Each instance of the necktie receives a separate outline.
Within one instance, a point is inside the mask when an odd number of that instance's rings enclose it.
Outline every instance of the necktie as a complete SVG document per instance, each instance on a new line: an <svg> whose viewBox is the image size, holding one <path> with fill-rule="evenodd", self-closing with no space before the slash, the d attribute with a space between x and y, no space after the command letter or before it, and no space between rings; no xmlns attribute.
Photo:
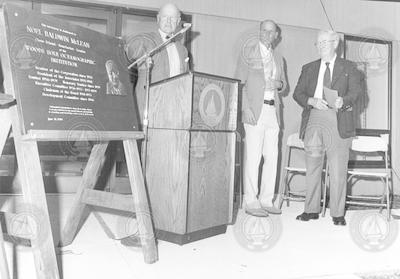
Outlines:
<svg viewBox="0 0 400 279"><path fill-rule="evenodd" d="M327 62L326 63L325 62L326 66L326 67L324 75L323 86L329 88L331 88L331 75L329 65L331 63Z"/></svg>

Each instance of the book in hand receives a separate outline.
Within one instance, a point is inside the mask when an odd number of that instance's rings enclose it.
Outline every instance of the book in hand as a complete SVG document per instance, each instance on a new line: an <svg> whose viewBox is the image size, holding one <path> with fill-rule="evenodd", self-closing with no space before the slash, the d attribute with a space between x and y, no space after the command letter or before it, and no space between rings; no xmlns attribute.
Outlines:
<svg viewBox="0 0 400 279"><path fill-rule="evenodd" d="M331 89L326 87L324 87L323 90L324 99L327 101L328 105L329 108L337 110L336 109L335 103L338 96L338 91L336 90Z"/></svg>

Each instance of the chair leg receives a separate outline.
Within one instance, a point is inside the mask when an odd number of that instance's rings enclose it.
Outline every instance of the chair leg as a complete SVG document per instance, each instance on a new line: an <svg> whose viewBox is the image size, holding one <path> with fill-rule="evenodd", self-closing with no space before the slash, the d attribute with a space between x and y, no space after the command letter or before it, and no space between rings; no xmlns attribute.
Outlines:
<svg viewBox="0 0 400 279"><path fill-rule="evenodd" d="M284 201L286 197L286 188L287 174L287 170L284 170L284 176L280 184L279 191L279 199L278 208L281 209Z"/></svg>
<svg viewBox="0 0 400 279"><path fill-rule="evenodd" d="M387 175L386 178L386 186L385 184L386 188L386 199L387 215L387 220L390 221L391 214L390 213L390 206L391 188L389 184L388 177Z"/></svg>
<svg viewBox="0 0 400 279"><path fill-rule="evenodd" d="M323 200L322 213L322 217L325 217L326 209L326 203L327 191L329 183L329 177L328 172L329 170L327 165L325 169L325 174L323 188Z"/></svg>
<svg viewBox="0 0 400 279"><path fill-rule="evenodd" d="M325 217L326 209L326 197L328 192L329 184L329 166L330 165L326 164L325 169L325 174L323 187L322 206L322 217Z"/></svg>
<svg viewBox="0 0 400 279"><path fill-rule="evenodd" d="M243 205L243 158L242 154L243 150L243 140L240 140L239 143L239 181L239 209L242 209ZM240 135L239 136L240 138Z"/></svg>
<svg viewBox="0 0 400 279"><path fill-rule="evenodd" d="M286 201L286 206L289 207L290 205L290 185L289 187L290 180L289 173L287 170L285 178L284 191L284 198Z"/></svg>

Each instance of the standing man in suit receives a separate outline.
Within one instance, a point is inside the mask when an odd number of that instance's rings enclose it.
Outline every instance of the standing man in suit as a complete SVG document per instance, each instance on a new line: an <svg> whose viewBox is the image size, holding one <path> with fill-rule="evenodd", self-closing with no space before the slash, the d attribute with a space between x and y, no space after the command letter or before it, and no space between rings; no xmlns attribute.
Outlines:
<svg viewBox="0 0 400 279"><path fill-rule="evenodd" d="M317 49L321 59L304 65L293 95L294 100L303 108L300 136L304 141L306 156L306 182L307 188L304 212L296 218L304 222L313 219L318 219L321 207L320 203L321 197L321 176L325 152L329 168L330 190L330 212L334 225L346 225L344 216L345 212L345 206L347 175L347 167L352 137L355 137L355 123L353 115L353 106L362 92L361 77L355 66L349 61L337 57L336 50L339 44L339 35L333 31L319 31L316 44ZM328 103L328 94L332 93L331 89L337 91L338 97Z"/></svg>
<svg viewBox="0 0 400 279"><path fill-rule="evenodd" d="M181 14L176 5L169 3L161 7L157 15L157 26L152 32L139 34L128 37L126 41L126 54L129 60L133 61L139 58L157 46L160 45L176 32L181 23ZM150 83L152 83L181 74L189 70L188 63L188 52L181 41L182 37L178 36L166 46L158 51L152 58L153 61L150 73ZM135 89L136 103L139 113L140 125L142 128L143 114L145 108L146 92L146 61L138 65L138 75ZM140 246L140 239L138 235L132 235L121 239L121 243L126 246Z"/></svg>
<svg viewBox="0 0 400 279"><path fill-rule="evenodd" d="M128 37L127 41L126 50L127 57L132 61L139 58L147 52L166 41L171 36L175 33L180 25L181 19L181 14L176 5L169 3L161 7L157 15L157 28L151 32ZM153 83L188 71L188 51L182 43L180 35L177 38L162 49L153 56L153 64L150 75L150 82ZM143 113L145 106L146 65L146 61L138 66L138 77L135 90L136 99L141 121L143 118Z"/></svg>
<svg viewBox="0 0 400 279"><path fill-rule="evenodd" d="M242 95L242 119L245 131L244 152L244 194L245 210L247 214L260 217L265 217L269 214L280 214L281 210L273 206L277 168L278 150L278 142L281 122L280 115L280 100L278 94L284 90L287 85L283 58L274 48L279 35L278 25L270 19L260 22L260 31L259 40L255 45L248 48L240 64L238 77L244 84ZM261 157L264 158L260 191L258 189L258 173Z"/></svg>

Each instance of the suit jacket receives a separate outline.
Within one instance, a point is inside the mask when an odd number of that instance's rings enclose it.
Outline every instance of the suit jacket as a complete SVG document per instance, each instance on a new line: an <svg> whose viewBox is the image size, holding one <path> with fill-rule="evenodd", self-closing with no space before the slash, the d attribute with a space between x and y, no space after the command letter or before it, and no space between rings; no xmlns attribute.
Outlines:
<svg viewBox="0 0 400 279"><path fill-rule="evenodd" d="M338 131L341 137L344 138L355 136L355 123L353 107L358 97L362 94L361 77L360 73L352 62L337 57L335 63L332 76L332 81L331 85L332 89L337 90L339 96L343 98L343 104L342 108L338 110L337 115ZM302 118L300 129L300 138L304 139L305 132L312 107L306 103L310 97L313 97L316 89L321 59L320 59L303 66L302 71L293 95L294 100L301 106L303 107Z"/></svg>
<svg viewBox="0 0 400 279"><path fill-rule="evenodd" d="M157 28L153 32L141 34L141 36L136 38L142 39L141 43L136 40L131 46L128 39L127 54L129 59L136 59L142 56L145 52L149 51L156 46L162 44L162 39ZM165 47L153 55L153 66L151 70L150 81L152 83L165 79L170 77L170 71L168 53ZM143 118L143 113L145 105L145 95L146 73L145 63L142 63L139 67L137 81L135 89L135 93L137 105L139 111L140 121L141 122ZM185 73L188 69L188 52L184 45L180 42L179 37L172 43L176 46L180 59L180 73ZM136 49L129 49L134 48Z"/></svg>
<svg viewBox="0 0 400 279"><path fill-rule="evenodd" d="M265 87L266 87L264 71L259 44L258 42L256 45L250 48L248 52L244 54L246 62L241 58L239 62L237 78L241 80L244 84L242 91L242 111L250 108L257 120L259 119L263 104ZM283 81L283 86L279 91L274 89L274 97L278 123L280 125L282 124L282 120L280 116L281 105L282 106L278 93L284 91L287 85L286 74L285 76L283 57L277 51L273 51L273 56L276 66L276 79ZM242 121L246 123L243 118Z"/></svg>

